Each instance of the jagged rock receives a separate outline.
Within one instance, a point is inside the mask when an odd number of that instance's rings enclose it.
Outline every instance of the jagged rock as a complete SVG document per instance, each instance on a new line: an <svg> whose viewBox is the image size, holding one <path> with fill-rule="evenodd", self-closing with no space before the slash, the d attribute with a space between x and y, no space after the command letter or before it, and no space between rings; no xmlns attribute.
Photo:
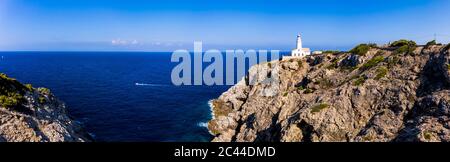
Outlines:
<svg viewBox="0 0 450 162"><path fill-rule="evenodd" d="M35 89L37 88L27 87L27 88L15 80L2 75L0 79L1 93L2 97L11 96L8 94L15 93L20 94L17 98L18 103L11 106L6 100L2 100L0 106L0 142L80 142L91 141L92 139L83 129L80 124L71 119L64 104L53 96L48 89L43 88ZM13 101L11 98L9 101Z"/></svg>
<svg viewBox="0 0 450 162"><path fill-rule="evenodd" d="M269 72L278 74L276 84L264 84L261 78L253 85L246 84L245 78L220 96L216 101L225 103L231 107L230 111L225 114L220 114L222 108L214 106L216 116L209 123L209 129L216 136L212 141L353 141L450 141L450 110L449 49L445 49L441 44L427 47L417 47L411 54L395 52L396 48L386 47L371 48L364 57L346 53L314 55L299 59L272 61L269 66L262 64L251 67L249 71L249 76L267 76L266 73L261 74L257 72ZM275 92L271 95L267 95L267 91Z"/></svg>

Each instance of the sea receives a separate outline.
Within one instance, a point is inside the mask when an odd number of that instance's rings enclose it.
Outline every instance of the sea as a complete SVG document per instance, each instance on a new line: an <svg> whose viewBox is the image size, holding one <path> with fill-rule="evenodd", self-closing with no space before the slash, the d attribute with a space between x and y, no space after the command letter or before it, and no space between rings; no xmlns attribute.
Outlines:
<svg viewBox="0 0 450 162"><path fill-rule="evenodd" d="M0 52L0 73L5 73L10 77L15 78L21 82L31 84L35 87L48 87L55 96L65 103L70 114L75 120L80 122L96 141L117 142L204 142L209 141L213 138L207 130L207 123L211 118L211 109L208 101L218 97L230 87L230 85L218 85L208 86L204 85L176 86L172 84L171 77L172 69L179 63L171 62L171 52Z"/></svg>

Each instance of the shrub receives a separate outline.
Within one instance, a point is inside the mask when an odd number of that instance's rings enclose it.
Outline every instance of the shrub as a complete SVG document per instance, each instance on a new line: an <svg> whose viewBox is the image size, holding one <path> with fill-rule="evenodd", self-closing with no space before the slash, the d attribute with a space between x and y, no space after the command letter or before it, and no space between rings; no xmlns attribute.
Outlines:
<svg viewBox="0 0 450 162"><path fill-rule="evenodd" d="M432 136L430 132L425 132L424 131L423 136L426 140L430 140Z"/></svg>
<svg viewBox="0 0 450 162"><path fill-rule="evenodd" d="M414 46L415 47L417 45L414 41L410 40L401 39L401 40L396 41L390 44L390 47L401 47L406 45L408 46L412 46L410 47Z"/></svg>
<svg viewBox="0 0 450 162"><path fill-rule="evenodd" d="M41 94L48 95L50 94L50 90L46 88L40 87L42 88L38 88L38 90Z"/></svg>
<svg viewBox="0 0 450 162"><path fill-rule="evenodd" d="M447 69L450 70L450 64L447 64Z"/></svg>
<svg viewBox="0 0 450 162"><path fill-rule="evenodd" d="M288 94L288 92L284 92L283 97L286 97Z"/></svg>
<svg viewBox="0 0 450 162"><path fill-rule="evenodd" d="M329 105L325 103L319 103L321 104L317 104L311 107L311 113L315 113L320 112L320 111L329 107Z"/></svg>
<svg viewBox="0 0 450 162"><path fill-rule="evenodd" d="M387 74L388 70L385 66L381 66L381 67L377 69L376 73L377 73L375 77L375 80L378 80L382 78Z"/></svg>
<svg viewBox="0 0 450 162"><path fill-rule="evenodd" d="M367 70L375 66L379 63L383 61L384 61L385 58L382 56L377 56L373 58L366 63L361 66L360 70L363 71Z"/></svg>
<svg viewBox="0 0 450 162"><path fill-rule="evenodd" d="M361 44L355 47L351 50L349 52L356 55L365 56L365 54L369 51L370 47L369 45L365 44Z"/></svg>
<svg viewBox="0 0 450 162"><path fill-rule="evenodd" d="M7 77L8 76L2 73L0 75L0 94L6 94L10 92L18 92L22 93L26 91L27 89L27 88L15 79Z"/></svg>
<svg viewBox="0 0 450 162"><path fill-rule="evenodd" d="M300 68L304 67L303 66L303 61L302 60L298 60L297 63Z"/></svg>
<svg viewBox="0 0 450 162"><path fill-rule="evenodd" d="M450 48L450 43L446 45L443 49L445 51L449 50Z"/></svg>
<svg viewBox="0 0 450 162"><path fill-rule="evenodd" d="M324 89L329 88L335 85L332 84L334 83L329 80L330 79L323 78L322 79L316 82L317 85L318 83L321 88L326 88Z"/></svg>
<svg viewBox="0 0 450 162"><path fill-rule="evenodd" d="M304 90L304 87L302 86L297 87L298 90Z"/></svg>
<svg viewBox="0 0 450 162"><path fill-rule="evenodd" d="M0 96L0 105L5 108L14 108L18 106L23 100L24 99L22 95L18 93L8 93L8 94Z"/></svg>
<svg viewBox="0 0 450 162"><path fill-rule="evenodd" d="M369 43L368 46L372 48L377 48L378 47L376 43Z"/></svg>
<svg viewBox="0 0 450 162"><path fill-rule="evenodd" d="M39 102L40 104L44 104L46 102L46 98L42 96L39 97Z"/></svg>
<svg viewBox="0 0 450 162"><path fill-rule="evenodd" d="M269 64L267 64L269 68L272 68L272 66L270 62L267 63Z"/></svg>
<svg viewBox="0 0 450 162"><path fill-rule="evenodd" d="M387 59L388 67L390 67L390 68L394 66L399 63L400 60L398 56L394 56L392 57L388 57Z"/></svg>
<svg viewBox="0 0 450 162"><path fill-rule="evenodd" d="M432 46L433 45L437 45L436 40L432 40L432 41L427 42L425 46L426 47Z"/></svg>
<svg viewBox="0 0 450 162"><path fill-rule="evenodd" d="M409 55L413 54L413 52L415 48L416 47L412 47L410 46L405 45L397 49L393 52L394 55L403 54L411 54Z"/></svg>
<svg viewBox="0 0 450 162"><path fill-rule="evenodd" d="M32 91L33 89L32 85L30 84L26 84L25 86L28 91Z"/></svg>
<svg viewBox="0 0 450 162"><path fill-rule="evenodd" d="M403 54L401 53L412 55L414 50L415 49L417 45L414 41L409 40L405 40L404 39L396 41L389 46L391 47L399 47L399 48L395 50L393 54L397 55L398 54Z"/></svg>
<svg viewBox="0 0 450 162"><path fill-rule="evenodd" d="M333 69L337 68L338 66L338 62L341 60L338 58L334 58L331 63L331 64L326 67L326 69L332 70Z"/></svg>
<svg viewBox="0 0 450 162"><path fill-rule="evenodd" d="M305 94L309 94L314 92L314 89L307 88L303 93Z"/></svg>
<svg viewBox="0 0 450 162"><path fill-rule="evenodd" d="M354 86L359 86L363 84L365 82L366 78L363 76L361 76L357 78L353 83Z"/></svg>

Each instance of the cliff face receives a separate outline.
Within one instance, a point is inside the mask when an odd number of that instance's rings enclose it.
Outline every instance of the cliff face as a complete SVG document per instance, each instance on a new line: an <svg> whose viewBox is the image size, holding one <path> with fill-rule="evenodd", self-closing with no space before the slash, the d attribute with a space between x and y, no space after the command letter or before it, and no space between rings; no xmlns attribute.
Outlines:
<svg viewBox="0 0 450 162"><path fill-rule="evenodd" d="M29 85L23 85L14 79L9 78L5 75L1 73L0 78L0 142L79 142L90 141L89 135L85 132L83 130L81 126L70 118L64 104L54 97L47 88L34 88Z"/></svg>
<svg viewBox="0 0 450 162"><path fill-rule="evenodd" d="M308 56L304 58L278 61L274 61L253 66L249 71L249 75L266 76L266 73L255 73L260 71L278 72L279 80L275 87L260 83L247 86L245 78L213 101L213 111L214 117L208 124L209 131L216 136L213 141L364 141L450 141L450 63L449 46L434 45L409 48L405 47L368 47L368 51L348 53L332 53ZM275 95L267 95L268 91L276 91Z"/></svg>

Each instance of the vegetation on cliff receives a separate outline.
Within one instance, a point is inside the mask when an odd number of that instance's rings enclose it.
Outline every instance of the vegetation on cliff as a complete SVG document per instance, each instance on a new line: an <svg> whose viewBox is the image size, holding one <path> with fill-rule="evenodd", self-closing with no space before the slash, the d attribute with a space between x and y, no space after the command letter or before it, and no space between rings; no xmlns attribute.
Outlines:
<svg viewBox="0 0 450 162"><path fill-rule="evenodd" d="M414 41L406 40L400 40L392 43L388 46L376 46L372 44L360 44L348 52L342 52L331 54L327 53L295 59L270 62L272 67L257 65L249 69L249 75L264 75L255 73L262 69L268 71L279 66L279 83L276 87L259 84L251 86L239 83L223 94L215 101L221 105L215 106L214 110L219 116L210 121L209 130L214 133L215 137L213 141L450 141L450 46L431 41L424 46L418 46ZM267 90L277 91L278 95L268 96L260 95ZM302 61L302 67L297 66L298 61Z"/></svg>

